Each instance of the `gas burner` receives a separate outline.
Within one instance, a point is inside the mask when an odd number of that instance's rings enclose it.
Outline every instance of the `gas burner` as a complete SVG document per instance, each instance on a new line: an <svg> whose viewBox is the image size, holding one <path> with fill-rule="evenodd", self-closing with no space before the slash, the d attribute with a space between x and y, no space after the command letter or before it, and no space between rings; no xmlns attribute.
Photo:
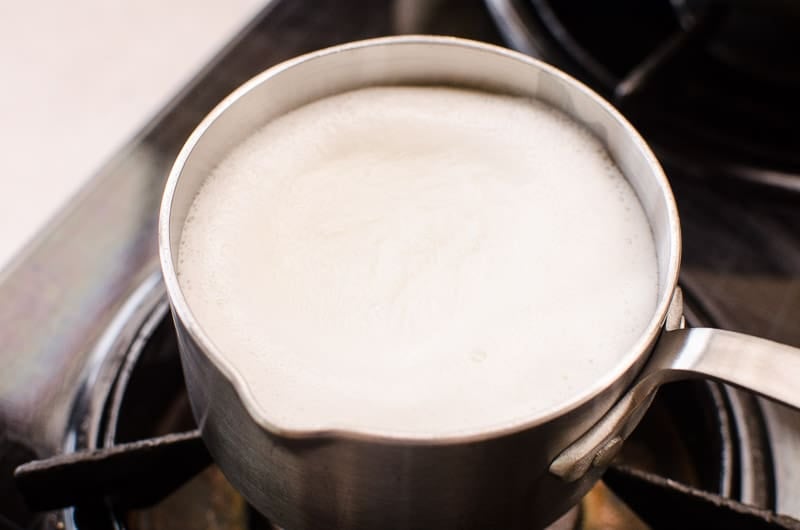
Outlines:
<svg viewBox="0 0 800 530"><path fill-rule="evenodd" d="M76 452L25 466L19 474L20 486L33 504L45 509L71 504L62 517L68 529L101 528L153 529L178 527L234 529L273 529L269 522L245 502L206 453L192 416L184 385L174 328L160 282L150 281L143 285L131 306L123 310L119 318L126 321L115 329L116 337L108 342L108 354L100 369L114 384L86 394L75 410L81 420L75 424ZM758 407L753 397L713 382L683 382L665 386L609 471L605 483L598 484L577 507L553 525L553 530L572 528L635 528L662 527L676 512L701 524L728 519L730 528L749 528L775 519L768 511L774 504L772 464ZM701 308L690 307L687 313L692 319L709 319ZM669 503L658 500L673 497Z"/></svg>
<svg viewBox="0 0 800 530"><path fill-rule="evenodd" d="M589 84L613 101L655 147L661 159L698 176L731 177L800 192L800 154L796 147L800 138L794 125L800 118L800 103L796 96L800 87L800 60L795 52L800 48L800 10L795 3L778 1L719 2L699 0L581 2L574 0L487 0L487 4L508 44L522 51L545 58Z"/></svg>

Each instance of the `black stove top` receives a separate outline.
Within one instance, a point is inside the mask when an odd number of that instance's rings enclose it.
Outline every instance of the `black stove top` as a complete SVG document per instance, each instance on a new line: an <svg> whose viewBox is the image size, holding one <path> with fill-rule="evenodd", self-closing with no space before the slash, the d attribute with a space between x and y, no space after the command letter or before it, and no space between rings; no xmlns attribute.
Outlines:
<svg viewBox="0 0 800 530"><path fill-rule="evenodd" d="M797 149L800 136L796 123L800 117L800 102L796 96L800 87L800 62L795 51L800 48L800 8L791 2L744 0L736 2L705 0L613 0L588 4L577 0L491 0L487 2L510 45L540 55L593 86L615 104L647 138L663 161L671 161L693 175L743 179L799 191L800 155Z"/></svg>
<svg viewBox="0 0 800 530"><path fill-rule="evenodd" d="M269 524L249 507L205 454L189 411L172 328L157 267L155 239L156 210L167 169L187 135L213 105L244 80L278 61L331 44L394 33L441 33L525 47L577 75L617 102L657 147L676 194L684 233L683 285L688 323L726 327L800 346L800 202L797 152L791 149L794 111L758 117L756 139L741 136L753 107L733 107L725 118L741 127L731 128L684 109L700 103L663 98L663 80L684 69L685 46L696 46L713 29L725 28L725 15L706 2L672 2L636 17L611 10L593 14L604 32L602 45L585 35L587 23L568 10L573 2L491 2L446 0L394 1L272 1L261 16L146 130L102 170L89 187L14 266L0 276L0 321L7 322L0 338L0 466L0 528L270 528ZM800 487L796 457L800 452L800 414L716 383L694 382L666 386L601 485L558 524L560 528L658 528L713 525L729 528L796 528L797 523L774 513L800 518ZM703 57L748 79L765 80L751 95L752 83L731 93L729 78L681 80L701 85L704 91L683 90L725 106L731 98L750 97L761 103L783 102L783 88L797 81L763 74L751 53L742 66L729 64L736 47L726 38L727 52L705 46ZM656 67L642 88L620 97L620 83L671 35L681 35L665 70ZM57 458L32 464L16 484L10 476L15 467L34 458ZM73 506L34 514L22 499L21 490L42 507ZM520 26L546 44L536 49L520 37ZM599 75L577 49L592 53L591 60L609 71ZM673 24L659 33L646 24L662 24L670 15ZM624 45L644 38L652 47ZM704 144L685 130L711 139ZM564 27L576 34L565 39Z"/></svg>

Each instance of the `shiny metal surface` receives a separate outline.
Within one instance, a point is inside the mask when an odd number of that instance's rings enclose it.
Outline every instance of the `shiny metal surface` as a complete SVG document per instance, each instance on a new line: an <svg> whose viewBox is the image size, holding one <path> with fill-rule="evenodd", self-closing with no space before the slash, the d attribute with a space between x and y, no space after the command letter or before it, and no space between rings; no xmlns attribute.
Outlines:
<svg viewBox="0 0 800 530"><path fill-rule="evenodd" d="M709 328L694 328L666 331L656 346L646 367L630 391L589 431L560 455L549 468L552 472L569 481L579 480L592 466L606 467L604 462L598 462L610 448L616 448L632 431L662 384L688 378L706 378L735 385L800 410L800 392L796 386L800 376L800 349L744 334Z"/></svg>
<svg viewBox="0 0 800 530"><path fill-rule="evenodd" d="M693 377L703 377L735 385L800 410L800 390L797 385L800 380L800 349L764 339L730 331L705 328L695 328L668 332L662 337L653 354L651 361L657 375L665 381Z"/></svg>
<svg viewBox="0 0 800 530"><path fill-rule="evenodd" d="M594 481L566 483L546 473L549 461L569 442L595 422L608 409L636 375L661 330L677 280L680 234L676 210L666 179L651 152L630 125L601 98L561 72L528 57L501 48L459 39L416 36L365 41L317 52L282 64L252 79L219 105L190 137L168 179L160 219L159 244L165 281L177 327L186 380L193 411L212 455L234 485L274 522L290 528L469 527L540 525L551 522L582 496ZM457 85L541 98L590 127L604 142L638 194L655 233L660 276L659 305L640 341L609 374L602 374L595 385L562 406L509 427L438 437L401 438L390 433L352 430L345 425L317 425L301 431L282 428L251 396L247 386L254 384L213 347L184 300L174 270L182 226L193 197L212 168L233 147L266 121L302 104L349 89L377 84L456 84Z"/></svg>
<svg viewBox="0 0 800 530"><path fill-rule="evenodd" d="M129 278L135 278L134 286L157 269L157 261L150 250L154 242L156 220L153 212L158 204L149 188L160 185L160 180L129 179L122 182L106 179L85 191L39 244L49 246L50 252L43 254L33 253L25 258L25 265L6 269L0 279L0 299L17 301L0 305L0 322L4 323L0 343L0 363L4 368L0 373L0 423L0 428L35 444L34 449L40 454L50 454L60 449L72 403L89 353L113 315L131 293ZM157 163L158 156L144 148L121 162L124 171L151 174L147 167ZM75 237L81 227L93 223L103 223L103 216L119 216L123 218L107 230L96 232L93 238Z"/></svg>

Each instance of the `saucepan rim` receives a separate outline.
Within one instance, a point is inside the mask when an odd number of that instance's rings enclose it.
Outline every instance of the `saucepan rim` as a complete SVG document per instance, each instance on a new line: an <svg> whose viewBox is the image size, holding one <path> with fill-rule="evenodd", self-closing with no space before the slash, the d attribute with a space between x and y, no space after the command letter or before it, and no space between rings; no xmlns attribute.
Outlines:
<svg viewBox="0 0 800 530"><path fill-rule="evenodd" d="M274 435L289 438L344 438L396 444L423 444L438 445L468 443L520 432L551 421L585 405L613 385L646 356L662 330L672 296L677 284L680 263L681 239L678 212L668 181L655 156L636 130L611 104L583 84L562 71L539 60L502 47L461 38L423 35L408 35L376 38L352 42L327 48L296 57L269 68L243 84L223 100L203 119L184 144L168 176L159 214L158 241L161 268L172 310L176 318L199 346L201 351L231 384L250 416L260 427ZM178 280L172 253L171 220L176 191L185 166L203 135L234 103L266 81L304 62L365 47L408 44L465 47L514 59L524 66L536 68L560 79L573 89L584 93L605 112L622 125L636 147L647 160L665 202L669 237L669 255L666 274L666 285L659 286L659 298L656 308L646 328L634 345L613 368L598 378L582 392L549 409L515 421L473 429L440 434L397 432L381 429L352 428L338 425L309 429L287 428L271 420L269 412L259 404L245 378L219 350L204 331L190 309Z"/></svg>

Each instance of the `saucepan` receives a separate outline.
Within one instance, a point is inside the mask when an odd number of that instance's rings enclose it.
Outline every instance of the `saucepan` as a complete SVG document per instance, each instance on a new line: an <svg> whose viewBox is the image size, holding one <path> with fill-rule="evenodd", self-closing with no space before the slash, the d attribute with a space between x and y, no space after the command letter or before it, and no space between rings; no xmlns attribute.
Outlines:
<svg viewBox="0 0 800 530"><path fill-rule="evenodd" d="M284 62L253 78L220 103L189 137L168 178L160 214L159 241L161 264L179 340L180 352L192 409L208 449L231 483L259 510L286 529L491 528L528 528L546 525L573 506L600 476L639 420L661 384L677 379L703 377L730 383L795 407L800 407L800 350L763 339L715 329L683 329L681 293L677 285L681 248L678 212L667 180L651 150L626 119L593 91L552 66L503 48L453 37L405 36L362 41L329 48ZM499 428L446 436L395 436L389 433L321 425L301 430L280 425L253 397L248 380L209 339L185 298L176 272L178 245L188 208L205 178L230 149L273 118L299 106L330 95L371 85L451 85L537 98L555 106L592 130L602 141L635 190L649 220L656 245L659 274L658 306L637 343L608 373L599 373L594 383L554 409Z"/></svg>

